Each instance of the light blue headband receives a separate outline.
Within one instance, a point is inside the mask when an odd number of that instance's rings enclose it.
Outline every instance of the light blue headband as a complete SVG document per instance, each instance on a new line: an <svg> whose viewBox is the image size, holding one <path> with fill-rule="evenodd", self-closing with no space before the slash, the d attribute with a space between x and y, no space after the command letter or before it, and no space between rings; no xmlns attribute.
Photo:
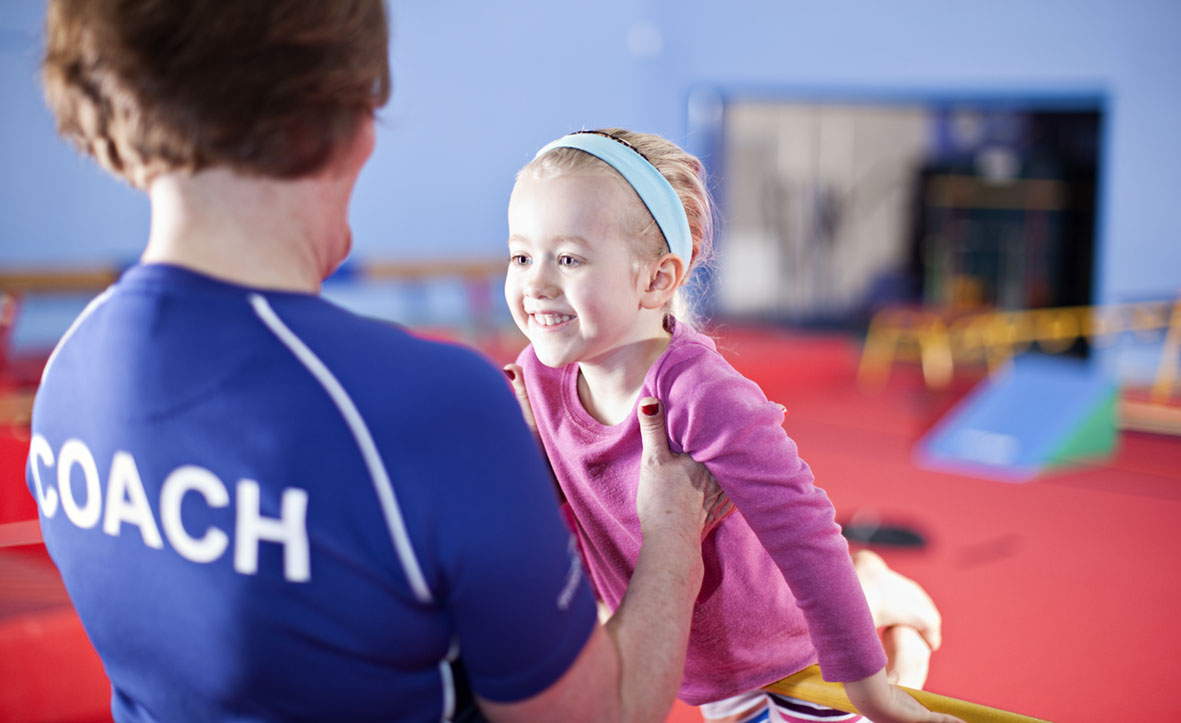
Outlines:
<svg viewBox="0 0 1181 723"><path fill-rule="evenodd" d="M581 150L602 160L619 172L637 193L652 215L663 234L670 251L680 257L688 267L692 257L692 239L684 207L676 191L664 176L644 157L624 142L596 132L582 132L567 135L548 144L534 156L539 157L556 148L565 147Z"/></svg>

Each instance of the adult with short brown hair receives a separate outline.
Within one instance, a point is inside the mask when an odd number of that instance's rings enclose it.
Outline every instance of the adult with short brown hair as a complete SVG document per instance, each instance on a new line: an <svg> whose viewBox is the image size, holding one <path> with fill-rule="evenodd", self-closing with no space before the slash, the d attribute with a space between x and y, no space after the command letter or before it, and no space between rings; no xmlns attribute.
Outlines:
<svg viewBox="0 0 1181 723"><path fill-rule="evenodd" d="M668 712L681 675L691 606L703 576L699 540L720 500L702 467L669 454L660 412L642 418L648 452L636 505L645 543L628 595L610 621L601 625L571 537L561 521L544 464L500 372L467 349L417 339L399 327L353 315L319 298L320 285L349 250L348 205L354 184L375 143L373 114L389 94L386 15L380 0L154 0L50 0L43 84L63 134L150 197L152 226L142 260L90 305L67 331L46 366L33 415L27 482L39 505L44 539L112 683L112 713L117 721L310 719L317 720L658 720Z"/></svg>
<svg viewBox="0 0 1181 723"><path fill-rule="evenodd" d="M114 174L145 190L159 173L221 167L249 175L291 179L319 170L389 98L388 27L382 3L341 0L330 2L92 2L88 0L54 0L48 8L43 87L60 132Z"/></svg>

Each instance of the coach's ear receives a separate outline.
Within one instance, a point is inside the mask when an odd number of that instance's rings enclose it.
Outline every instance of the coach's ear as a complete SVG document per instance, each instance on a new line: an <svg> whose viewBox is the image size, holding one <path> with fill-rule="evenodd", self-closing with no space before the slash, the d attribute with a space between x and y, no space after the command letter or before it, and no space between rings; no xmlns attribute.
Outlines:
<svg viewBox="0 0 1181 723"><path fill-rule="evenodd" d="M672 298L676 290L684 282L686 271L685 262L678 256L669 251L647 266L646 272L641 274L641 304L643 308L656 309L663 308Z"/></svg>

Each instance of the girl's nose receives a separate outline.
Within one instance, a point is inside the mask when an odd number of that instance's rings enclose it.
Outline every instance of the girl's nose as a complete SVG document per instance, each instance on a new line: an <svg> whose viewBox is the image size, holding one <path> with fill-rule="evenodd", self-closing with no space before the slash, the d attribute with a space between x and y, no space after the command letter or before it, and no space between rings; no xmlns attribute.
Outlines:
<svg viewBox="0 0 1181 723"><path fill-rule="evenodd" d="M528 271L523 287L524 293L531 298L554 298L559 291L543 264L536 264Z"/></svg>

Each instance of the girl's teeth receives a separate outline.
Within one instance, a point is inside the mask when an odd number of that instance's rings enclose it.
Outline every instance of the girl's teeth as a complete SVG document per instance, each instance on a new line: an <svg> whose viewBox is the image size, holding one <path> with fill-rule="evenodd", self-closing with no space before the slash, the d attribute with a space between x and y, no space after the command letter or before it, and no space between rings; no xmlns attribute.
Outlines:
<svg viewBox="0 0 1181 723"><path fill-rule="evenodd" d="M533 317L536 323L542 326L550 326L560 324L575 318L571 315L559 314L534 314Z"/></svg>

